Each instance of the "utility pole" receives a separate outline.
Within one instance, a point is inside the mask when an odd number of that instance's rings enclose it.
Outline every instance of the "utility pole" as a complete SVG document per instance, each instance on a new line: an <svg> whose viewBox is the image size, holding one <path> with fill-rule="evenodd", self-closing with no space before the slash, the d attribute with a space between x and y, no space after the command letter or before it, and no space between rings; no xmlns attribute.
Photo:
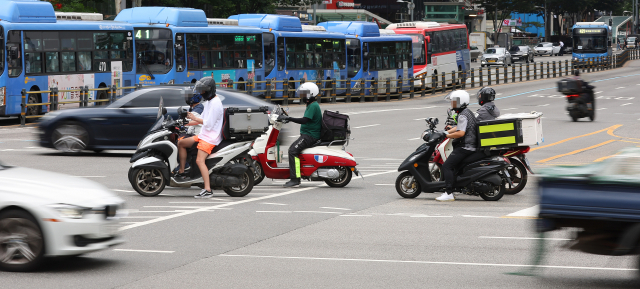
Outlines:
<svg viewBox="0 0 640 289"><path fill-rule="evenodd" d="M498 9L497 8L498 3L496 0L495 6L494 23L494 42L494 46L497 45L498 45L498 30L497 13Z"/></svg>

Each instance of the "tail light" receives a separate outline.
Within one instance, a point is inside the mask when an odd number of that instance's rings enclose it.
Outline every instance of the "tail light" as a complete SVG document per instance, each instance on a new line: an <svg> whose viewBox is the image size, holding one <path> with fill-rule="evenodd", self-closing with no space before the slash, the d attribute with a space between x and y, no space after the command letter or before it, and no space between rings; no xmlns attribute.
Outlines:
<svg viewBox="0 0 640 289"><path fill-rule="evenodd" d="M506 163L511 164L510 160L509 159L505 157L506 158L503 158Z"/></svg>
<svg viewBox="0 0 640 289"><path fill-rule="evenodd" d="M531 148L527 146L527 147L522 149L521 152L522 154L527 153L529 152Z"/></svg>
<svg viewBox="0 0 640 289"><path fill-rule="evenodd" d="M572 95L568 95L565 97L569 98L578 97L580 96L577 94L573 94Z"/></svg>
<svg viewBox="0 0 640 289"><path fill-rule="evenodd" d="M0 90L0 105L6 105L6 87L1 87Z"/></svg>

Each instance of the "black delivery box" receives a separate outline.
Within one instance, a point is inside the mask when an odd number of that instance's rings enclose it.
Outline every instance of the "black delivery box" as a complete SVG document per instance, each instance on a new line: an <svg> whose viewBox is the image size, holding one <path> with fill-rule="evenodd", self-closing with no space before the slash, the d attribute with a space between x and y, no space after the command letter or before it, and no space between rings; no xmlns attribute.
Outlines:
<svg viewBox="0 0 640 289"><path fill-rule="evenodd" d="M478 122L477 135L478 143L478 147L482 148L515 147L519 146L518 144L523 142L522 125L522 120L517 118L510 119L498 119Z"/></svg>

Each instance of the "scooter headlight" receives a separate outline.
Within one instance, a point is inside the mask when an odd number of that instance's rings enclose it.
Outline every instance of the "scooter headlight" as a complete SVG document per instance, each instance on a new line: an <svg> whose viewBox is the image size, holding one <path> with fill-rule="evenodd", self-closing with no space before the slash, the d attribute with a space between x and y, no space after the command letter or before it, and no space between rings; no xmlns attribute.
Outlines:
<svg viewBox="0 0 640 289"><path fill-rule="evenodd" d="M426 130L422 133L420 138L426 142L429 141L430 135L429 131Z"/></svg>

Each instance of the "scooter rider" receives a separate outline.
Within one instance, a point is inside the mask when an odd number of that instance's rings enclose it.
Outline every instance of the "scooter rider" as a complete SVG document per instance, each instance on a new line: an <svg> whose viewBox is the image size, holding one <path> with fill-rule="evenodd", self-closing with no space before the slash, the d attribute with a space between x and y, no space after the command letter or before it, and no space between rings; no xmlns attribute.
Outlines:
<svg viewBox="0 0 640 289"><path fill-rule="evenodd" d="M451 102L451 107L457 114L457 126L445 132L446 137L459 140L454 142L454 149L442 166L442 170L445 181L445 191L441 196L436 198L437 201L455 201L453 194L455 175L455 171L461 162L476 151L476 131L477 121L475 115L467 107L469 104L470 98L468 93L464 91L455 91L444 97Z"/></svg>
<svg viewBox="0 0 640 289"><path fill-rule="evenodd" d="M201 117L205 106L201 103L202 99L202 95L198 94L193 94L186 97L185 101L189 106L189 112L193 113L197 117ZM187 128L186 134L181 135L178 140L177 147L178 145L178 150L185 149L187 150L193 147L193 143L190 147L185 146L190 142L184 140L187 138L199 134L201 130L202 125L190 125L186 124ZM180 167L175 167L174 173L178 174ZM186 163L185 168L187 168L190 164Z"/></svg>
<svg viewBox="0 0 640 289"><path fill-rule="evenodd" d="M494 89L490 87L483 87L477 92L476 97L480 106L481 104L481 108L477 110L477 121L493 120L500 116L500 111L494 103L496 93Z"/></svg>
<svg viewBox="0 0 640 289"><path fill-rule="evenodd" d="M301 124L300 131L300 136L289 148L288 153L288 157L290 172L290 181L284 184L284 187L298 187L300 184L300 161L298 157L303 150L312 146L317 143L321 136L322 119L322 115L320 107L316 100L319 93L319 89L316 84L308 82L303 84L298 88L297 93L302 102L306 104L306 109L303 118L292 118L281 114L278 119Z"/></svg>
<svg viewBox="0 0 640 289"><path fill-rule="evenodd" d="M196 116L193 112L189 112L187 116L191 121L189 125L203 124L201 131L198 135L184 139L184 146L179 149L180 169L179 173L183 175L187 156L187 152L186 148L190 147L197 141L198 153L196 159L196 164L200 170L204 185L204 189L194 198L211 198L213 194L210 185L209 172L205 162L206 159L211 153L215 146L219 145L223 138L222 133L224 110L220 98L216 97L216 85L215 80L211 77L204 77L197 82L194 87L194 94L200 94L205 101L202 117ZM176 181L181 182L186 181L187 176L182 176Z"/></svg>

